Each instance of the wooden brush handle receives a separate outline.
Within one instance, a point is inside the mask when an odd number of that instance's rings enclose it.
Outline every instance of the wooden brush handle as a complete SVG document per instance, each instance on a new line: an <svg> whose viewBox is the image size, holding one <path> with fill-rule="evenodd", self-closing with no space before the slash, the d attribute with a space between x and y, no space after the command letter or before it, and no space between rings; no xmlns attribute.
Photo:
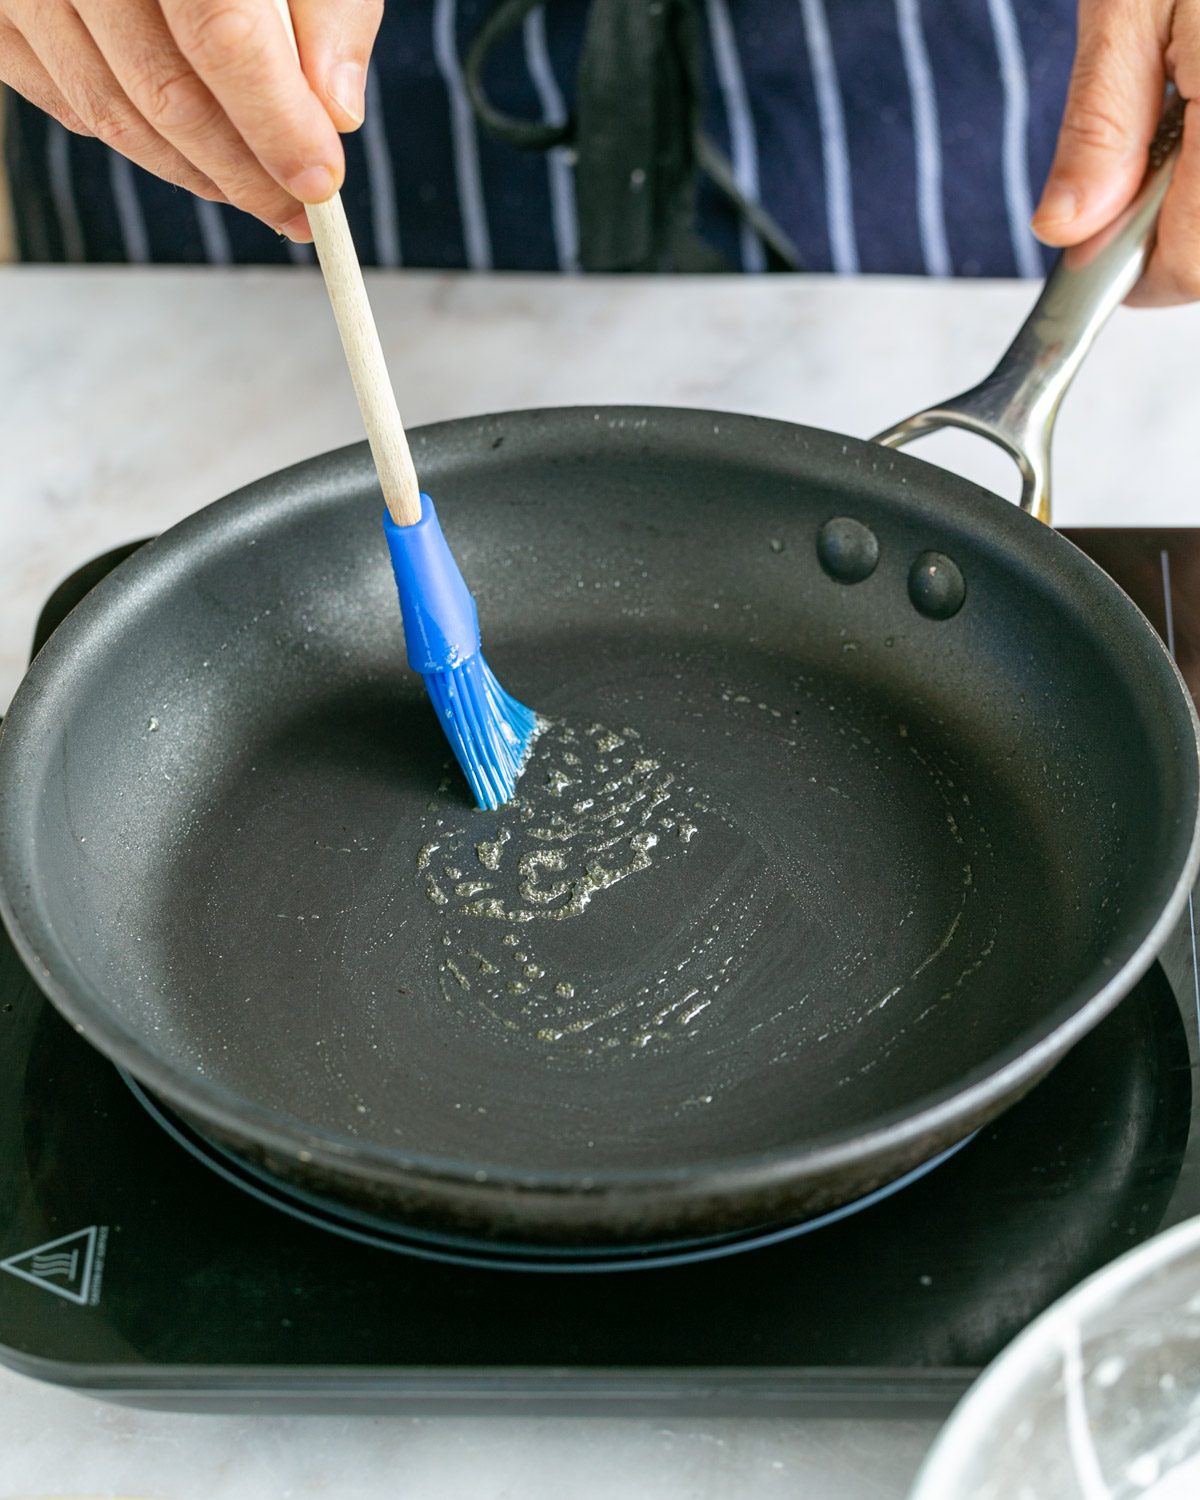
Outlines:
<svg viewBox="0 0 1200 1500"><path fill-rule="evenodd" d="M340 194L336 194L328 202L307 206L307 215L384 498L393 520L401 526L414 524L422 518L419 485Z"/></svg>
<svg viewBox="0 0 1200 1500"><path fill-rule="evenodd" d="M307 216L387 508L397 525L413 525L422 517L419 485L340 194L319 205L307 205ZM274 0L294 50L297 44L287 0Z"/></svg>

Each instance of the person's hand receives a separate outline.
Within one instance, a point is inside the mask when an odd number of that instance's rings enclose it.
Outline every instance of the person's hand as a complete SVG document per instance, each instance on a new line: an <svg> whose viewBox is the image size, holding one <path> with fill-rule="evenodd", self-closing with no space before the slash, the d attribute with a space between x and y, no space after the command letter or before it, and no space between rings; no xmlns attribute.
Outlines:
<svg viewBox="0 0 1200 1500"><path fill-rule="evenodd" d="M1200 0L1080 0L1078 45L1066 108L1053 164L1032 227L1047 245L1068 246L1082 242L1114 220L1132 199L1146 171L1148 149L1162 109L1165 83L1169 77L1185 100L1200 100ZM1183 144L1160 218L1156 248L1144 276L1128 301L1142 305L1166 305L1200 299L1200 107L1187 105Z"/></svg>
<svg viewBox="0 0 1200 1500"><path fill-rule="evenodd" d="M345 163L338 130L354 130L363 118L366 66L382 13L382 0L290 0L302 67L298 64L274 0L0 0L0 78L74 132L98 137L142 167L205 198L233 203L299 241L311 238L301 205L323 201L341 186Z"/></svg>

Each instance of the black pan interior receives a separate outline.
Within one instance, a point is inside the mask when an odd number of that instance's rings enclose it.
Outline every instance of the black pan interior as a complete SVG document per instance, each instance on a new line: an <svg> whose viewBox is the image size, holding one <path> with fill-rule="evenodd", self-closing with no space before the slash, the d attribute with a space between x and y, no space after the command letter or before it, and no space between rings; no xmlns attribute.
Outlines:
<svg viewBox="0 0 1200 1500"><path fill-rule="evenodd" d="M276 477L194 518L117 570L58 635L30 678L44 750L20 791L39 811L16 835L31 874L14 900L19 926L47 941L85 1029L185 1106L252 1107L284 1134L521 1174L685 1168L882 1128L992 1072L1064 1022L1143 942L1187 859L1195 808L1195 753L1170 666L1125 598L1066 542L959 480L861 443L742 417L611 411L524 414L432 428L417 439L418 464L478 602L488 658L504 683L550 720L512 808L488 815L469 806L416 680L408 675L369 463L357 448ZM863 582L836 581L817 558L818 530L834 516L854 517L878 539L879 563ZM929 619L910 600L909 567L929 548L951 557L966 581L966 603L951 619Z"/></svg>

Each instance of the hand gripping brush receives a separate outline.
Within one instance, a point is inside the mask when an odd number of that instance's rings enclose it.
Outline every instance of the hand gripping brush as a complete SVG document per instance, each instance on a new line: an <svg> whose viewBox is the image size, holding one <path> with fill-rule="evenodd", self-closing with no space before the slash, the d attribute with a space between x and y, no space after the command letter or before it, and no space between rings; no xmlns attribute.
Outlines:
<svg viewBox="0 0 1200 1500"><path fill-rule="evenodd" d="M494 809L511 799L539 726L536 715L504 691L482 655L476 606L444 538L432 500L419 487L340 195L307 208L307 216L385 500L383 523L400 600L409 664L422 676L434 710L480 807ZM294 48L295 38L287 0L275 1Z"/></svg>

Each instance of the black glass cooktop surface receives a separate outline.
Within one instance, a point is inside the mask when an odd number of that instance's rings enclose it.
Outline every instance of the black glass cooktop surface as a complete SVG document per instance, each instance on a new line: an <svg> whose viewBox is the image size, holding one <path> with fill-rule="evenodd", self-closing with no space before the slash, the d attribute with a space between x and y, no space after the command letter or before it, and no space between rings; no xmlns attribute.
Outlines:
<svg viewBox="0 0 1200 1500"><path fill-rule="evenodd" d="M415 1256L439 1251L282 1197L161 1113L61 1020L0 936L0 1360L25 1373L132 1404L210 1409L719 1411L794 1412L803 1405L881 1411L950 1401L1030 1319L1080 1279L1157 1230L1200 1211L1200 1101L1193 1087L1199 988L1190 914L1139 988L1028 1097L920 1180L802 1236L709 1260L598 1274L463 1266ZM1189 629L1190 575L1200 572L1200 532L1076 533L1140 603L1171 643L1190 678L1200 623ZM46 605L43 636L122 553L84 568Z"/></svg>

